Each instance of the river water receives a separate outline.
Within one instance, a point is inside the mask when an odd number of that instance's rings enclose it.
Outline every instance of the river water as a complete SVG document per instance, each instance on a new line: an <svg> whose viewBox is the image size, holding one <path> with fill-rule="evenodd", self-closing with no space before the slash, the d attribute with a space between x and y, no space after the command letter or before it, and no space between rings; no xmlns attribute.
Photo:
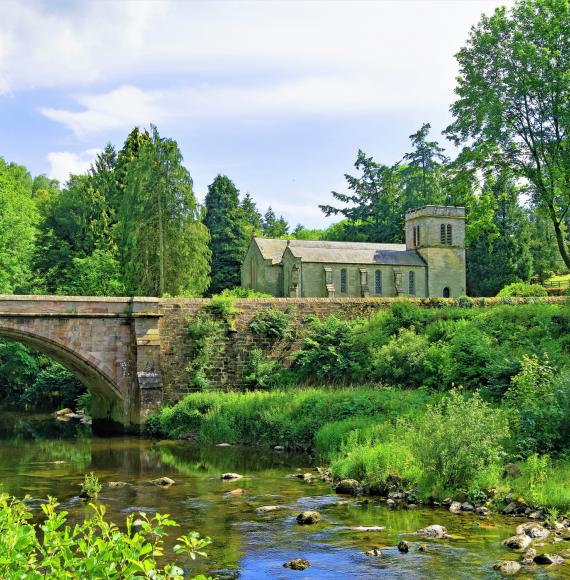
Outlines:
<svg viewBox="0 0 570 580"><path fill-rule="evenodd" d="M212 538L207 561L183 562L190 574L201 572L222 578L260 579L304 578L333 579L343 578L446 579L499 578L491 566L497 559L513 558L513 553L501 546L500 541L514 533L514 528L522 521L495 516L452 515L448 511L425 508L391 511L377 499L364 500L334 495L329 484L319 481L310 483L286 477L298 471L311 471L314 466L309 457L238 447L197 447L184 442L163 441L157 442L132 437L94 438L87 427L72 423L62 423L47 415L0 413L0 489L18 496L29 495L34 498L57 497L73 521L84 517L90 510L78 497L79 485L85 473L93 471L102 482L123 481L130 485L122 488L103 487L99 500L107 506L109 517L119 525L131 511L169 513L180 525L183 532L193 529ZM516 578L570 578L570 563L559 566L522 571ZM416 530L432 524L443 524L456 539L424 541L412 535ZM319 510L323 520L314 526L299 526L294 518L302 510ZM312 566L303 572L284 569L282 563L300 557L310 560ZM148 480L167 475L176 481L170 488L161 488L148 484ZM226 472L236 472L249 477L233 482L221 481L220 475ZM263 505L285 506L281 511L259 515L254 510ZM402 555L396 547L401 538L410 542L410 552ZM357 531L356 526L385 526L382 531ZM365 556L366 550L381 547L383 557ZM227 492L238 487L245 490L244 496L228 496ZM420 543L428 544L425 553L417 550ZM561 549L568 549L570 542L563 541ZM173 529L172 545L179 529ZM544 551L553 551L554 546L547 546Z"/></svg>

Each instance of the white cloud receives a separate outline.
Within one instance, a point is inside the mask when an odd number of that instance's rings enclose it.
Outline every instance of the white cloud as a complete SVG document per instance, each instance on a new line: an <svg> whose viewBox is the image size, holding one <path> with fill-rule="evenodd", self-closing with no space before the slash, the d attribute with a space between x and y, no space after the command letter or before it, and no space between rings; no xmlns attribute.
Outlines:
<svg viewBox="0 0 570 580"><path fill-rule="evenodd" d="M63 184L68 180L71 174L77 175L85 173L89 168L99 151L98 149L89 149L80 153L64 152L51 152L46 156L50 165L49 177L56 179Z"/></svg>

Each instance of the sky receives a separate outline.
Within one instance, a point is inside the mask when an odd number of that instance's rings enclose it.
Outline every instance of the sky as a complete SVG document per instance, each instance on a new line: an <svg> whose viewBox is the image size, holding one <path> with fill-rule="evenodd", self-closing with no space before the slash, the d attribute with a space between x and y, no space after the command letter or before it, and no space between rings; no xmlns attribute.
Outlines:
<svg viewBox="0 0 570 580"><path fill-rule="evenodd" d="M448 125L457 69L454 55L465 42L471 25L506 1L487 0L311 1L271 1L99 0L95 2L66 0L0 0L0 158L26 165L33 175L45 174L65 182L70 173L85 173L95 156L109 141L119 149L133 126L157 125L161 135L177 140L201 201L216 174L227 174L243 194L250 192L263 212L270 205L294 226L323 227L335 219L324 217L317 204L331 202L331 190L345 191L344 174L353 172L358 148L387 165L398 161L409 148L409 138L425 121L432 124L432 135L453 151L440 132Z"/></svg>

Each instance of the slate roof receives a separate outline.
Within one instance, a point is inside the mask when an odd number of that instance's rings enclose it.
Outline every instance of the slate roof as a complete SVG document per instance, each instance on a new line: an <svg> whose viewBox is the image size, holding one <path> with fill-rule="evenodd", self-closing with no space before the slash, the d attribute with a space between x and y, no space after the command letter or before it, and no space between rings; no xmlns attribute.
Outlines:
<svg viewBox="0 0 570 580"><path fill-rule="evenodd" d="M317 263L366 264L405 266L419 266L424 267L427 265L416 250L406 250L405 244L381 244L350 242L290 240L255 238L256 243L265 259L271 259L273 264L279 263L287 246L294 256L304 262Z"/></svg>

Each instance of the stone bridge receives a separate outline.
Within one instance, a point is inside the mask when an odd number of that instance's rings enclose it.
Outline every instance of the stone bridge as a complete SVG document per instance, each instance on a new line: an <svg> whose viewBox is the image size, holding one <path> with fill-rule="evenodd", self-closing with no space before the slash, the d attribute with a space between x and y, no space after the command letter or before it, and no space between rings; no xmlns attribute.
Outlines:
<svg viewBox="0 0 570 580"><path fill-rule="evenodd" d="M155 298L58 297L52 296L0 296L0 337L20 342L48 355L71 371L92 393L94 426L103 429L120 427L137 428L161 401L162 391L159 361L160 343L158 334L159 300Z"/></svg>

